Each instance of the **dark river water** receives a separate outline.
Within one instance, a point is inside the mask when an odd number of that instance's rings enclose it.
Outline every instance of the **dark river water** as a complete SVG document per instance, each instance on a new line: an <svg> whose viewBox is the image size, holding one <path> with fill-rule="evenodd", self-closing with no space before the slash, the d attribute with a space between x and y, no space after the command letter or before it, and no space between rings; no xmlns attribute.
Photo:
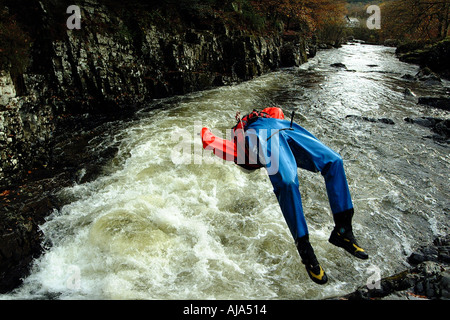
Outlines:
<svg viewBox="0 0 450 320"><path fill-rule="evenodd" d="M91 141L91 152L98 152L113 145L120 151L104 169L104 174L94 181L65 188L60 195L70 203L54 213L41 228L52 247L34 263L33 271L20 288L2 298L51 299L323 299L347 293L375 277L388 276L407 268L406 257L419 245L449 231L449 146L433 141L430 129L403 120L407 118L427 117L448 118L448 112L419 105L416 97L404 93L407 88L417 95L438 95L450 86L447 81L434 85L402 79L404 74L416 75L419 67L399 62L392 48L356 44L322 52L301 67L274 72L245 83L157 101L140 111L133 120L112 122L108 133ZM312 244L319 260L329 276L329 282L321 287L310 281L300 260L264 169L247 174L232 163L216 159L203 149L198 133L203 125L224 136L235 123L234 116L237 110L244 113L267 106L280 106L287 115L296 110L295 121L342 155L355 208L354 229L359 243L369 252L370 260L357 260L327 241L333 225L322 175L299 170L300 189ZM343 63L347 68L331 67L335 63ZM392 121L367 121L360 117Z"/></svg>

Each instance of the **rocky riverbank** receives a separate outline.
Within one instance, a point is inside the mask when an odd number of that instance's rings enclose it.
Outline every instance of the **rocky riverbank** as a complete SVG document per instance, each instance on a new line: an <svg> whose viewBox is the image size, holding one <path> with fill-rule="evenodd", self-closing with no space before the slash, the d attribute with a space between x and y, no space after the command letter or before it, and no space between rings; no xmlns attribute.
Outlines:
<svg viewBox="0 0 450 320"><path fill-rule="evenodd" d="M62 131L56 132L51 145L52 149L46 165L42 167L35 167L29 170L19 184L11 186L0 193L0 293L7 292L20 284L22 278L28 273L31 261L40 255L43 249L42 244L42 234L39 227L51 213L67 203L57 195L60 190L75 183L82 183L90 181L102 173L102 166L115 155L117 150L115 147L111 147L98 154L86 151L97 137L108 132L108 122L131 116L126 113L116 115L85 115L73 116L64 123L58 123L57 128Z"/></svg>
<svg viewBox="0 0 450 320"><path fill-rule="evenodd" d="M418 42L413 42L399 45L396 50L396 53L399 59L404 62L417 64L424 68L428 68L435 72L439 73L443 77L450 80L450 62L448 58L450 54L450 39L448 38L436 43Z"/></svg>
<svg viewBox="0 0 450 320"><path fill-rule="evenodd" d="M436 238L433 243L419 248L406 259L412 267L399 273L362 286L353 292L338 299L353 300L409 300L450 299L450 236Z"/></svg>
<svg viewBox="0 0 450 320"><path fill-rule="evenodd" d="M95 178L104 162L115 154L114 147L98 156L85 156L89 141L107 130L106 122L129 117L144 103L151 100L245 81L281 67L297 66L306 61L308 53L314 54L314 47L308 48L305 40L294 34L284 35L282 31L257 32L243 28L213 14L205 14L202 20L173 14L159 17L156 11L147 11L138 5L129 4L125 9L119 2L87 0L77 2L81 12L81 29L68 29L66 24L68 4L64 1L7 1L6 16L18 19L8 27L21 26L29 35L31 43L28 56L21 57L28 62L24 72L18 73L16 69L0 70L0 211L0 292L6 292L19 284L33 258L42 252L39 226L52 211L62 205L55 193L65 186Z"/></svg>

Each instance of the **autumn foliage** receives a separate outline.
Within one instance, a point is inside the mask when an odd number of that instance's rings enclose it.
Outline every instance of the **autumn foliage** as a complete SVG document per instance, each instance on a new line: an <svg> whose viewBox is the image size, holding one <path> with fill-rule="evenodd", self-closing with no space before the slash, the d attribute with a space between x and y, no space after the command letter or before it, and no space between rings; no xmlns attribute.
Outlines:
<svg viewBox="0 0 450 320"><path fill-rule="evenodd" d="M383 24L383 33L387 36L394 38L401 39L420 40L418 39L429 40L443 39L448 35L450 19L450 0L396 0L394 1L387 1L381 4Z"/></svg>
<svg viewBox="0 0 450 320"><path fill-rule="evenodd" d="M267 19L278 20L283 21L287 30L294 28L307 33L312 33L319 30L327 25L336 23L337 21L342 22L345 14L345 7L346 1L334 0L256 0L251 2L253 6L261 15L265 15Z"/></svg>

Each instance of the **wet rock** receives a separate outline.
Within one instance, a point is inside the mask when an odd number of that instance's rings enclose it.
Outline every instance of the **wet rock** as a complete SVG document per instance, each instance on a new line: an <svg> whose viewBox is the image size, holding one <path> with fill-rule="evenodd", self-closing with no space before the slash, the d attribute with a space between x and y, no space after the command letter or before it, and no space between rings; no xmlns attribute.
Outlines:
<svg viewBox="0 0 450 320"><path fill-rule="evenodd" d="M404 95L405 97L414 98L416 97L416 94L415 93L410 90L412 89L406 88L404 90Z"/></svg>
<svg viewBox="0 0 450 320"><path fill-rule="evenodd" d="M432 129L430 130L436 134L432 138L437 141L443 142L447 142L450 138L450 119L442 119L430 117L424 117L412 119L407 117L404 120L409 123L415 124Z"/></svg>
<svg viewBox="0 0 450 320"><path fill-rule="evenodd" d="M379 285L370 286L370 288L366 285L360 287L351 293L335 299L362 300L371 300L375 299L394 300L413 300L436 299L449 299L450 295L449 289L450 279L450 271L449 267L450 261L449 257L450 241L450 236L448 235L434 240L432 244L421 247L410 255L406 260L411 264L411 268L403 271L392 276L386 277L380 280Z"/></svg>
<svg viewBox="0 0 450 320"><path fill-rule="evenodd" d="M323 43L319 43L318 46L318 48L322 50L331 49L333 48L333 46L329 44Z"/></svg>
<svg viewBox="0 0 450 320"><path fill-rule="evenodd" d="M430 128L434 128L436 125L438 123L444 120L441 119L430 117L412 118L410 118L408 117L403 120L409 123L413 123L424 127Z"/></svg>
<svg viewBox="0 0 450 320"><path fill-rule="evenodd" d="M379 119L369 117L353 115L347 115L346 118L348 118L365 121L368 122L377 123L382 123L392 125L396 124L395 123L392 119L386 118L377 118Z"/></svg>
<svg viewBox="0 0 450 320"><path fill-rule="evenodd" d="M330 65L331 67L338 68L347 69L346 65L342 63L334 63Z"/></svg>
<svg viewBox="0 0 450 320"><path fill-rule="evenodd" d="M10 100L16 96L16 91L12 80L10 74L0 70L0 105L4 106L8 104Z"/></svg>
<svg viewBox="0 0 450 320"><path fill-rule="evenodd" d="M441 84L442 80L441 79L437 74L433 72L427 67L423 68L421 68L415 77L420 81L424 82L429 85L437 85Z"/></svg>
<svg viewBox="0 0 450 320"><path fill-rule="evenodd" d="M418 102L419 104L426 105L437 108L449 111L450 109L450 98L448 97L419 97Z"/></svg>
<svg viewBox="0 0 450 320"><path fill-rule="evenodd" d="M414 273L414 284L412 290L414 294L427 297L429 299L438 299L445 298L448 294L448 276L449 272L447 268L442 264L430 261L424 261L411 270L412 273Z"/></svg>
<svg viewBox="0 0 450 320"><path fill-rule="evenodd" d="M0 197L0 207L2 210L2 218L0 222L0 293L5 293L19 285L23 276L28 272L31 261L39 255L41 251L41 232L38 226L44 222L44 218L56 207L46 190L50 182L40 181L39 184L24 186L19 189L13 190L6 196Z"/></svg>
<svg viewBox="0 0 450 320"><path fill-rule="evenodd" d="M281 50L281 66L286 67L290 67L294 66L299 65L299 60L298 62L299 57L298 50L299 50L293 43L289 43L285 45L284 45Z"/></svg>
<svg viewBox="0 0 450 320"><path fill-rule="evenodd" d="M0 190L0 212L2 216L0 220L0 293L4 293L13 289L21 283L21 279L28 273L31 261L40 255L43 249L42 244L43 239L39 227L52 212L62 207L67 200L58 196L58 191L75 183L81 184L93 180L103 173L102 167L115 156L118 150L116 146L112 145L95 152L89 151L90 141L108 132L108 118L111 122L115 119L112 115L108 117L97 115L98 116L65 118L63 122L58 127L59 132L54 136L52 148L52 156L45 167L35 168L27 172L26 177L20 181L20 185L10 185L7 190Z"/></svg>
<svg viewBox="0 0 450 320"><path fill-rule="evenodd" d="M381 123L393 125L396 123L391 119L387 118L379 118L377 121Z"/></svg>
<svg viewBox="0 0 450 320"><path fill-rule="evenodd" d="M435 132L446 140L448 140L450 137L450 119L446 119L437 123L433 129L434 133Z"/></svg>
<svg viewBox="0 0 450 320"><path fill-rule="evenodd" d="M306 55L308 59L311 58L315 57L317 53L318 47L314 37L312 40L307 41L306 46Z"/></svg>
<svg viewBox="0 0 450 320"><path fill-rule="evenodd" d="M55 129L56 124L53 120L54 118L53 109L51 105L43 103L39 106L33 98L15 98L10 100L4 109L0 109L0 156L1 160L0 181L0 189L8 188L16 182L18 178L23 178L26 173L33 168L44 166L48 162L49 156L48 152Z"/></svg>
<svg viewBox="0 0 450 320"><path fill-rule="evenodd" d="M410 74L405 74L400 78L411 81L415 81L416 79L416 77Z"/></svg>
<svg viewBox="0 0 450 320"><path fill-rule="evenodd" d="M416 265L425 261L430 261L439 263L440 262L450 264L450 235L445 237L437 238L433 241L432 245L426 245L421 247L414 252L408 257L407 261L412 265Z"/></svg>
<svg viewBox="0 0 450 320"><path fill-rule="evenodd" d="M400 78L407 80L412 81L420 81L430 86L437 85L441 85L442 81L439 75L431 70L430 68L426 67L424 67L419 70L415 75L407 74L404 75Z"/></svg>

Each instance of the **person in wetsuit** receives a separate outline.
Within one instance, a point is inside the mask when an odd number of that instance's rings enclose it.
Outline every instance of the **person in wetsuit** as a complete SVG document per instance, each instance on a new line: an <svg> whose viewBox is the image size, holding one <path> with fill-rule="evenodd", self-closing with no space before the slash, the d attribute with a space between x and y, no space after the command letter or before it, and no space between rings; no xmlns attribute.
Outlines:
<svg viewBox="0 0 450 320"><path fill-rule="evenodd" d="M215 154L227 160L231 160L246 169L252 170L265 167L268 173L281 209L303 263L311 280L319 284L324 284L329 279L319 263L309 240L309 235L302 205L297 172L297 167L314 172L320 172L324 178L328 197L335 225L328 242L344 249L356 257L362 259L368 259L368 255L357 243L353 233L352 224L354 210L341 156L325 145L305 129L291 120L285 120L281 108L267 108L259 112L255 110L238 121L234 129L234 141L223 140L213 136L208 128L203 128L201 135L204 149L213 149Z"/></svg>

